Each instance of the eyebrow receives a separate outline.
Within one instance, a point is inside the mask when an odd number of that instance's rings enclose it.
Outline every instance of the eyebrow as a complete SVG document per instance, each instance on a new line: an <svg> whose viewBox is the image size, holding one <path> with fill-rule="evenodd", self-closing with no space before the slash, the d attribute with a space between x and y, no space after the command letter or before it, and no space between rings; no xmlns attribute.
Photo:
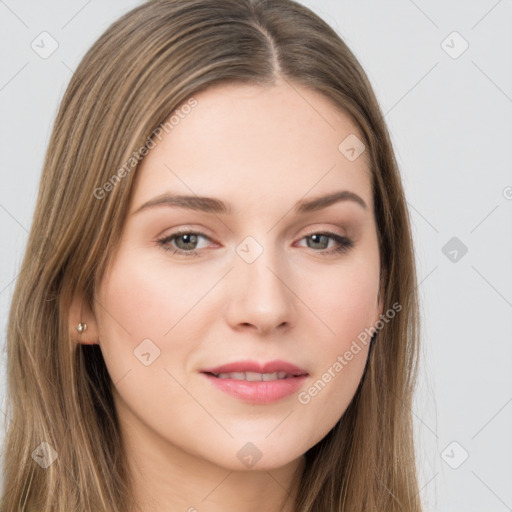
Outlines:
<svg viewBox="0 0 512 512"><path fill-rule="evenodd" d="M231 205L216 198L193 195L185 195L163 194L152 199L140 206L133 214L135 214L141 211L160 206L175 207L208 213L221 214L232 214ZM328 207L338 202L347 201L354 202L359 205L364 209L368 208L366 202L358 195L350 191L342 190L326 195L310 199L303 199L297 202L293 208L294 214L303 214L318 211Z"/></svg>

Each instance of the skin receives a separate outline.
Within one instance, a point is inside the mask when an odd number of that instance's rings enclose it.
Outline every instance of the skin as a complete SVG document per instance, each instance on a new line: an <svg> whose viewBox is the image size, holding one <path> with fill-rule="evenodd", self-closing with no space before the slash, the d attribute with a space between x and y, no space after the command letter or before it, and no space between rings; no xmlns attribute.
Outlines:
<svg viewBox="0 0 512 512"><path fill-rule="evenodd" d="M114 396L140 509L149 512L167 510L211 512L293 511L292 501L297 489L294 472L303 468L305 453L333 428L351 401L364 370L369 345L363 348L308 404L300 404L296 393L266 406L250 404L217 390L199 370L247 358L261 362L282 358L310 373L301 391L307 390L350 346L358 335L377 321L383 309L379 297L379 253L366 151L352 162L337 149L340 142L352 133L363 139L353 121L318 92L280 80L272 87L220 83L194 96L199 104L147 154L137 170L133 194L119 247L97 293L97 304L90 310L76 295L71 311L72 326L85 318L89 326L80 343L99 343L114 386ZM215 197L231 204L232 214L211 214L162 205L135 213L141 205L165 192ZM368 208L347 199L321 210L296 216L291 209L297 201L329 194L336 190L348 190L362 197ZM163 249L158 240L183 228L202 233L195 244L178 237L166 245L200 253L197 257L182 256ZM249 265L235 250L248 235L254 238L264 251ZM352 239L354 245L343 253L321 254L339 245L333 238L311 240L311 235L328 231ZM161 352L149 366L143 365L133 352L148 337ZM236 455L250 441L262 453L261 459L249 469Z"/></svg>

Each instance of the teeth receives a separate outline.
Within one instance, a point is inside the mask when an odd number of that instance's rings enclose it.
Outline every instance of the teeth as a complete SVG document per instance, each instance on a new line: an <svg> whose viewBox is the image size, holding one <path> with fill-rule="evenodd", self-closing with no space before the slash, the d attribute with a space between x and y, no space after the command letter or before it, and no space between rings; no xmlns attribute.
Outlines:
<svg viewBox="0 0 512 512"><path fill-rule="evenodd" d="M261 381L263 380L263 376L264 374L253 372L245 372L245 380L250 381Z"/></svg>
<svg viewBox="0 0 512 512"><path fill-rule="evenodd" d="M271 381L275 380L288 378L286 372L263 373L253 372L233 372L231 373L221 373L215 376L222 379L230 378L229 379L252 381Z"/></svg>

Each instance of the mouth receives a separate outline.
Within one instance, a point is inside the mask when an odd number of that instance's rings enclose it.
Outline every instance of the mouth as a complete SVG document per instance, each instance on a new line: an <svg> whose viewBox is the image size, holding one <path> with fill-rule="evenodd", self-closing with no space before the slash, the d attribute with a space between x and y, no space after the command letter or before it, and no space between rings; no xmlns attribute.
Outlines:
<svg viewBox="0 0 512 512"><path fill-rule="evenodd" d="M292 374L281 371L279 372L268 373L252 372L232 372L222 373L202 372L207 374L216 378L223 379L229 379L245 381L252 382L258 382L263 381L267 382L271 381L295 378L307 374Z"/></svg>
<svg viewBox="0 0 512 512"><path fill-rule="evenodd" d="M278 401L298 391L303 386L304 382L309 375L305 370L284 361L275 361L263 364L252 361L244 361L225 365L200 371L216 388L225 393L245 402L255 404L266 404Z"/></svg>

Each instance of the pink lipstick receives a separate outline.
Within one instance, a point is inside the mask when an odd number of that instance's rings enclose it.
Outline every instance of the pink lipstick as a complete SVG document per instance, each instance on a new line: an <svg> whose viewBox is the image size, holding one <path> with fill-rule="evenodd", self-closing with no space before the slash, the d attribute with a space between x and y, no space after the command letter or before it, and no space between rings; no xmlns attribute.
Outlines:
<svg viewBox="0 0 512 512"><path fill-rule="evenodd" d="M241 361L202 370L201 372L215 387L224 392L244 401L255 404L266 404L275 402L298 391L302 386L308 375L305 370L285 361L277 360L262 364L254 361Z"/></svg>

